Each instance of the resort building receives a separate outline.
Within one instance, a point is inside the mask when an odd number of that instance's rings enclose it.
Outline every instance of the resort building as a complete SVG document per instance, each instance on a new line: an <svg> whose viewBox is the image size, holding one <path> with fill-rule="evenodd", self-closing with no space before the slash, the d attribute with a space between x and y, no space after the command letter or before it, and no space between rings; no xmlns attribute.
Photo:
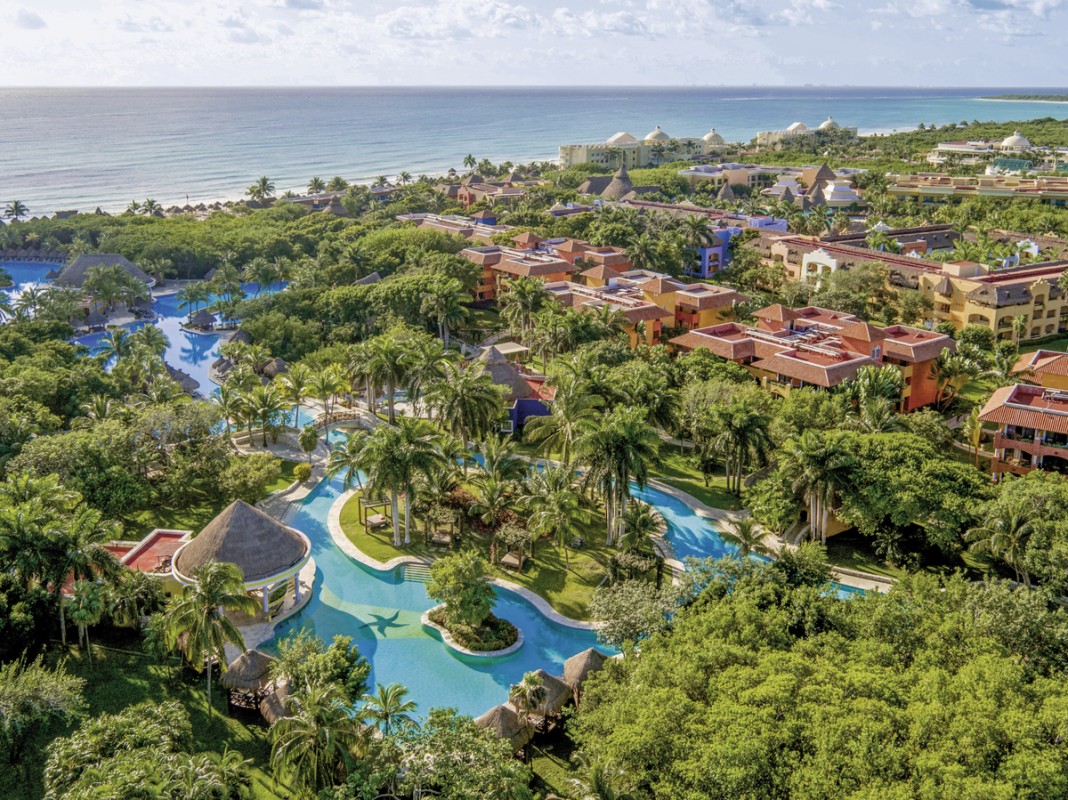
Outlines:
<svg viewBox="0 0 1068 800"><path fill-rule="evenodd" d="M954 340L943 334L900 325L878 328L853 315L816 307L796 309L773 305L755 313L758 323L755 327L733 322L699 328L672 339L671 343L678 351L687 352L701 348L729 361L742 365L769 390L786 395L793 389L808 386L832 388L853 379L862 367L892 365L901 370L903 381L901 411L910 411L933 402L937 395L937 383L931 375L931 365L944 349L954 349Z"/></svg>
<svg viewBox="0 0 1068 800"><path fill-rule="evenodd" d="M811 207L822 206L845 208L862 204L862 196L852 186L851 177L866 171L862 169L840 168L834 171L825 165L800 167L770 166L759 164L723 163L696 165L680 170L678 174L694 185L707 184L717 191L720 199L734 199L733 187L742 186L770 198L799 205L806 210Z"/></svg>
<svg viewBox="0 0 1068 800"><path fill-rule="evenodd" d="M501 180L491 180L473 172L457 182L450 181L439 184L435 187L448 198L456 201L465 209L476 203L483 202L491 206L502 205L511 205L525 197L527 188L538 185L538 181L523 178L514 172Z"/></svg>
<svg viewBox="0 0 1068 800"><path fill-rule="evenodd" d="M514 433L522 428L528 418L534 416L544 416L549 414L548 405L555 394L555 389L546 385L546 376L530 373L516 361L510 360L509 355L518 356L528 351L527 347L510 342L485 347L473 361L481 364L496 385L503 388L508 417L501 425L501 433Z"/></svg>
<svg viewBox="0 0 1068 800"><path fill-rule="evenodd" d="M1020 475L1036 469L1068 472L1068 392L1021 384L996 389L980 413L980 420L997 426L993 443L995 456L991 461L992 472L995 479L1006 473Z"/></svg>
<svg viewBox="0 0 1068 800"><path fill-rule="evenodd" d="M933 303L932 321L949 321L956 329L972 323L987 327L1003 340L1013 338L1013 319L1025 318L1022 341L1068 332L1068 304L1058 284L1060 276L1068 266L1066 261L1040 262L998 269L971 261L939 262L926 260L919 251L904 255L874 251L859 246L857 241L846 243L809 237L767 235L746 245L758 250L768 263L781 265L790 279L819 286L822 278L840 269L847 269L859 264L877 262L888 266L891 284L898 288L917 290ZM933 231L930 241L949 240L949 235Z"/></svg>
<svg viewBox="0 0 1068 800"><path fill-rule="evenodd" d="M821 134L855 138L858 134L858 127L843 127L829 117L815 128L810 128L802 122L794 122L783 130L769 131L762 131L757 134L754 140L758 147L777 149L784 149L794 145L801 141L810 140L817 137Z"/></svg>
<svg viewBox="0 0 1068 800"><path fill-rule="evenodd" d="M896 198L911 199L928 204L960 202L968 198L986 198L1031 199L1049 203L1055 206L1065 206L1068 201L1068 176L1042 177L1029 178L1012 175L952 176L940 173L922 173L914 175L895 176L887 191Z"/></svg>
<svg viewBox="0 0 1068 800"><path fill-rule="evenodd" d="M395 218L400 221L410 222L421 228L436 230L453 235L457 235L472 241L489 242L493 236L511 230L510 226L498 225L496 212L482 211L469 217L458 215L442 215L430 213L413 213L397 215Z"/></svg>
<svg viewBox="0 0 1068 800"><path fill-rule="evenodd" d="M1055 148L1034 145L1017 130L1012 135L1000 141L964 140L941 142L927 155L927 162L939 166L976 166L987 164L986 173L990 175L1016 173L1027 171L1054 171L1065 168L1068 157L1068 148Z"/></svg>
<svg viewBox="0 0 1068 800"><path fill-rule="evenodd" d="M697 156L705 156L720 152L726 147L726 141L713 129L701 137L673 138L657 126L641 140L626 132L618 132L603 142L584 144L568 144L559 146L559 163L564 169L583 164L595 164L609 168L615 167L636 168Z"/></svg>
<svg viewBox="0 0 1068 800"><path fill-rule="evenodd" d="M578 193L593 196L598 196L604 200L619 200L632 199L658 191L660 187L655 185L633 185L625 166L621 166L612 176L592 176L577 187Z"/></svg>
<svg viewBox="0 0 1068 800"><path fill-rule="evenodd" d="M1014 370L1022 380L1050 389L1062 391L1068 391L1068 353L1039 349L1039 350L1021 355L1014 366Z"/></svg>

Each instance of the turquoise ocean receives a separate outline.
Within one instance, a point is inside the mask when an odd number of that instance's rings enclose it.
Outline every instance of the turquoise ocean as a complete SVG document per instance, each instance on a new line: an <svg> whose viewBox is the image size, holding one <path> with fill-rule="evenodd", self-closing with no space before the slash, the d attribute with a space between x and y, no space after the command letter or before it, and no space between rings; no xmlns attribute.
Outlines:
<svg viewBox="0 0 1068 800"><path fill-rule="evenodd" d="M497 161L555 160L559 144L598 141L624 129L640 137L657 125L673 136L699 136L714 127L729 140L749 140L758 130L781 129L798 120L814 126L829 116L868 133L910 129L921 123L1068 117L1068 104L982 101L979 96L1009 92L1049 93L1054 90L951 88L601 88L478 88L34 89L0 88L0 201L22 200L35 215L68 209L123 209L131 200L152 197L165 206L238 197L257 176L270 175L280 191L302 189L310 177L341 175L356 183L400 172L439 174L461 165L467 153Z"/></svg>

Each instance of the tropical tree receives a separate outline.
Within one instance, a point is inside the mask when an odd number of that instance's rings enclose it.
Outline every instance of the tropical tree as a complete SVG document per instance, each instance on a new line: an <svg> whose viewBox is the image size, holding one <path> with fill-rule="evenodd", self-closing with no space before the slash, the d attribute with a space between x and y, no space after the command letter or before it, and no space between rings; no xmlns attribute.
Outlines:
<svg viewBox="0 0 1068 800"><path fill-rule="evenodd" d="M531 671L524 674L520 682L510 686L509 695L509 701L517 710L520 716L525 719L538 710L545 702L548 696L548 692L544 684L543 678L536 672Z"/></svg>
<svg viewBox="0 0 1068 800"><path fill-rule="evenodd" d="M273 768L286 776L309 795L342 781L354 762L354 756L364 738L363 726L348 710L343 690L338 683L327 683L323 685L312 685L291 694L286 701L289 713L277 721L271 730L271 763Z"/></svg>
<svg viewBox="0 0 1068 800"><path fill-rule="evenodd" d="M392 333L388 333L371 340L367 368L374 383L385 386L387 399L388 419L391 425L396 422L395 407L395 396L397 388L404 380L406 373L406 348L398 336Z"/></svg>
<svg viewBox="0 0 1068 800"><path fill-rule="evenodd" d="M850 454L841 433L806 430L797 438L788 440L783 446L779 458L785 475L795 492L807 502L811 536L825 543L831 513L837 500L846 492L851 490L850 476L855 463L854 457Z"/></svg>
<svg viewBox="0 0 1068 800"><path fill-rule="evenodd" d="M576 800L633 800L632 795L617 790L614 785L624 777L624 772L620 770L612 770L600 761L594 761L581 758L577 759L583 768L583 773L581 777L569 779L571 790L570 796Z"/></svg>
<svg viewBox="0 0 1068 800"><path fill-rule="evenodd" d="M548 304L549 299L543 288L545 282L535 277L520 276L504 282L499 302L502 306L501 317L513 330L518 329L520 335L525 337L530 329L534 315Z"/></svg>
<svg viewBox="0 0 1068 800"><path fill-rule="evenodd" d="M746 558L752 553L766 555L770 552L763 542L763 535L759 532L755 520L751 517L747 516L738 519L729 524L729 528L720 531L721 538L737 547L739 556Z"/></svg>
<svg viewBox="0 0 1068 800"><path fill-rule="evenodd" d="M307 188L307 192L311 195L320 194L324 192L326 188L325 182L319 177L314 177L310 179Z"/></svg>
<svg viewBox="0 0 1068 800"><path fill-rule="evenodd" d="M284 411L284 402L282 394L273 383L256 385L248 396L247 401L247 407L252 416L256 418L260 424L262 437L262 447L267 448L267 433L269 429Z"/></svg>
<svg viewBox="0 0 1068 800"><path fill-rule="evenodd" d="M714 408L711 413L711 428L715 433L711 441L714 448L724 460L728 491L741 495L743 477L749 472L752 465L763 463L772 444L768 431L768 419L766 414L744 402L735 402L728 406Z"/></svg>
<svg viewBox="0 0 1068 800"><path fill-rule="evenodd" d="M307 396L312 387L313 375L312 371L306 364L294 364L283 374L277 378L275 382L279 387L285 400L293 404L293 424L295 428L300 427L299 413L302 402Z"/></svg>
<svg viewBox="0 0 1068 800"><path fill-rule="evenodd" d="M328 419L332 409L332 403L335 398L346 391L351 385L343 368L338 364L329 364L325 368L312 372L308 378L307 388L314 397L323 403L324 411Z"/></svg>
<svg viewBox="0 0 1068 800"><path fill-rule="evenodd" d="M368 492L373 495L390 494L395 547L401 546L399 519L399 497L402 492L406 494L404 533L404 545L411 543L411 510L414 503L414 493L419 478L434 469L440 458L434 446L434 435L422 420L402 419L397 427L383 425L376 428L364 438L358 461L363 465Z"/></svg>
<svg viewBox="0 0 1068 800"><path fill-rule="evenodd" d="M600 426L594 428L580 438L576 445L578 460L588 466L586 479L601 488L606 500L607 544L615 543L630 490L631 479L640 487L646 486L649 468L659 457L659 436L646 424L644 408L618 407L607 415Z"/></svg>
<svg viewBox="0 0 1068 800"><path fill-rule="evenodd" d="M107 549L106 544L118 538L119 525L105 519L99 511L86 505L80 505L69 514L61 517L52 532L49 543L49 576L58 595L68 577L85 582L99 578L112 582L116 581L124 571L112 552ZM61 640L66 643L65 607L61 597L57 597L60 614Z"/></svg>
<svg viewBox="0 0 1068 800"><path fill-rule="evenodd" d="M502 516L515 502L512 492L510 482L505 481L492 474L482 474L475 477L472 482L475 487L477 494L476 502L472 505L470 511L489 527L495 529Z"/></svg>
<svg viewBox="0 0 1068 800"><path fill-rule="evenodd" d="M974 464L978 469L980 448L983 432L983 424L980 418L981 409L977 405L963 421L960 427L960 431L972 450L974 457Z"/></svg>
<svg viewBox="0 0 1068 800"><path fill-rule="evenodd" d="M930 376L936 383L936 403L941 403L952 399L968 381L972 379L979 371L976 365L962 354L943 350L931 364Z"/></svg>
<svg viewBox="0 0 1068 800"><path fill-rule="evenodd" d="M858 408L851 411L845 423L850 428L867 433L886 433L902 431L906 429L906 424L902 415L898 414L893 402L884 397L874 397L863 400Z"/></svg>
<svg viewBox="0 0 1068 800"><path fill-rule="evenodd" d="M123 570L110 587L107 596L107 613L117 624L138 625L144 616L155 614L163 606L165 597L161 583L156 576L137 570Z"/></svg>
<svg viewBox="0 0 1068 800"><path fill-rule="evenodd" d="M86 707L83 697L85 681L67 672L62 665L53 670L47 668L40 656L36 661L16 660L0 666L0 741L5 747L9 765L19 764L25 748L32 737L48 729L53 722L67 722L79 717Z"/></svg>
<svg viewBox="0 0 1068 800"><path fill-rule="evenodd" d="M980 524L966 531L964 538L973 552L985 552L1009 565L1014 570L1017 579L1030 586L1030 574L1027 566L1026 557L1028 544L1038 522L1037 507L1024 497L1018 497L1003 488L1001 497L989 504L985 510Z"/></svg>
<svg viewBox="0 0 1068 800"><path fill-rule="evenodd" d="M482 363L477 362L465 367L450 363L444 365L445 377L427 388L426 397L427 405L438 415L438 419L451 431L460 437L465 449L473 437L484 436L494 430L503 410L503 397L501 389L495 384Z"/></svg>
<svg viewBox="0 0 1068 800"><path fill-rule="evenodd" d="M386 736L415 729L417 725L411 714L416 710L416 703L406 699L408 691L402 684L395 683L385 686L377 683L375 693L367 693L362 696L363 705L359 713L361 719L368 721Z"/></svg>
<svg viewBox="0 0 1068 800"><path fill-rule="evenodd" d="M254 199L263 200L274 195L275 191L275 185L268 176L261 176L256 182L248 187L245 194Z"/></svg>
<svg viewBox="0 0 1068 800"><path fill-rule="evenodd" d="M336 192L343 191L349 187L348 181L339 176L335 176L327 183L326 190Z"/></svg>
<svg viewBox="0 0 1068 800"><path fill-rule="evenodd" d="M326 474L331 479L338 475L343 475L343 486L347 491L357 484L363 487L358 474L363 467L363 449L368 437L367 433L360 431L352 434L341 444L331 448L328 456Z"/></svg>
<svg viewBox="0 0 1068 800"><path fill-rule="evenodd" d="M68 608L68 614L77 627L79 636L79 646L84 648L90 662L92 661L92 653L88 635L88 628L98 623L104 614L105 606L103 587L98 583L87 580L77 580L72 586L71 595L67 602Z"/></svg>
<svg viewBox="0 0 1068 800"><path fill-rule="evenodd" d="M25 203L18 200L12 200L5 208L4 217L18 221L30 213Z"/></svg>
<svg viewBox="0 0 1068 800"><path fill-rule="evenodd" d="M546 465L542 470L532 471L523 487L518 503L528 512L527 526L534 534L552 536L565 556L565 566L569 568L569 546L575 536L583 530L587 515L581 506L579 493L574 485L574 475L571 467Z"/></svg>
<svg viewBox="0 0 1068 800"><path fill-rule="evenodd" d="M470 299L469 293L465 291L459 280L450 279L423 296L420 313L434 320L438 326L439 334L446 348L450 345L450 332L467 319L470 314L465 302Z"/></svg>
<svg viewBox="0 0 1068 800"><path fill-rule="evenodd" d="M167 609L169 644L180 648L186 661L198 671L206 667L208 705L211 710L212 663L217 660L222 670L226 668L225 646L228 642L241 651L245 649L243 636L226 612L231 612L255 615L258 610L257 602L245 592L243 576L236 565L223 562L210 562L194 571L194 583L185 587L181 595L173 600Z"/></svg>
<svg viewBox="0 0 1068 800"><path fill-rule="evenodd" d="M661 530L661 519L649 504L632 499L628 503L623 519L623 530L618 542L620 549L625 551L644 552L650 551L651 538Z"/></svg>
<svg viewBox="0 0 1068 800"><path fill-rule="evenodd" d="M540 444L547 454L559 453L564 464L569 464L576 441L590 431L600 417L604 401L599 395L592 393L587 382L576 376L566 374L555 380L556 391L550 406L549 415L528 418L524 427L523 436L528 441Z"/></svg>

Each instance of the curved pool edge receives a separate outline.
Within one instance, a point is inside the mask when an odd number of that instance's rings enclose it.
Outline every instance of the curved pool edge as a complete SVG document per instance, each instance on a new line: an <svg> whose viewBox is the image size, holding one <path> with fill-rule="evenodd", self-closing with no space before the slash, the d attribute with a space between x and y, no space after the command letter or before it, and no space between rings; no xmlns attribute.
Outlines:
<svg viewBox="0 0 1068 800"><path fill-rule="evenodd" d="M493 651L475 651L464 647L458 643L447 629L430 619L430 614L445 607L442 603L422 613L420 621L423 626L434 634L449 648L464 656L483 659L502 658L511 655L519 650L523 646L525 639L522 629L516 626L517 638L513 644L506 648Z"/></svg>
<svg viewBox="0 0 1068 800"><path fill-rule="evenodd" d="M386 562L382 562L367 555L353 544L344 533L340 523L340 515L344 506L352 496L359 492L355 489L349 489L339 495L330 507L327 518L327 527L334 544L344 553L366 567L378 572L390 572L407 564L426 566L433 564L433 559L425 556L398 556ZM502 578L493 577L489 579L490 583L499 588L517 595L531 605L545 618L557 624L582 630L594 630L598 627L596 623L573 619L555 610L544 598L524 587Z"/></svg>

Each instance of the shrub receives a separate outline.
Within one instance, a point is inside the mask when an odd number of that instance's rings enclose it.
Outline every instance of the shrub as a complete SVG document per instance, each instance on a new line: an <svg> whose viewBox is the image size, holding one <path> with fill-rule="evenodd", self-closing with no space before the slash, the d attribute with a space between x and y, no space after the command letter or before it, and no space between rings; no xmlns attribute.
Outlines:
<svg viewBox="0 0 1068 800"><path fill-rule="evenodd" d="M307 463L299 463L294 468L293 473L296 480L301 483L305 483L311 478L312 472L312 466Z"/></svg>

